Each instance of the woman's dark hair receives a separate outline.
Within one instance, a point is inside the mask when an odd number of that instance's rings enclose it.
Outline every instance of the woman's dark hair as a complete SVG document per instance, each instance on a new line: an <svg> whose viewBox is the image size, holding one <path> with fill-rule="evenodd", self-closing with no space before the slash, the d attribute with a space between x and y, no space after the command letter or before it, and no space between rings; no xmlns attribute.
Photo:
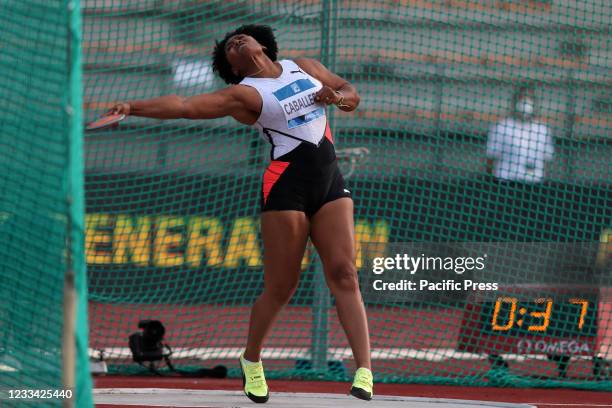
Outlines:
<svg viewBox="0 0 612 408"><path fill-rule="evenodd" d="M213 53L213 71L218 72L219 76L228 84L237 84L244 78L234 74L225 54L225 46L229 38L235 35L243 34L251 36L260 44L265 47L264 52L273 62L277 60L278 47L271 27L266 25L243 25L235 30L226 34L223 40L216 43Z"/></svg>

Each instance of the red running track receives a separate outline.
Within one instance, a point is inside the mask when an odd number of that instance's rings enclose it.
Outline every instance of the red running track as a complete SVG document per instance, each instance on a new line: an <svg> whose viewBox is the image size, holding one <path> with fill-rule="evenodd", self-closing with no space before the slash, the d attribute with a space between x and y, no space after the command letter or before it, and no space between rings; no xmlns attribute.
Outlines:
<svg viewBox="0 0 612 408"><path fill-rule="evenodd" d="M90 329L90 347L97 349L116 347L126 348L129 334L136 331L140 319L160 319L166 327L165 341L175 348L243 348L247 333L250 306L198 305L177 305L165 304L149 305L127 304L106 304L90 301L89 313ZM368 311L372 347L380 349L404 348L415 349L456 349L464 310L456 309L418 309L370 307ZM438 375L449 376L480 376L488 370L488 362L481 360L465 360L449 359L438 361L404 359L376 359L373 363L374 371L389 373L409 372L416 376ZM312 313L309 307L291 306L284 309L266 343L266 347L307 348L311 346ZM514 362L512 366L514 373L521 375L557 376L556 363L530 359L522 362ZM347 347L346 338L340 326L334 309L329 310L328 347ZM568 375L571 379L591 376L591 364L570 364ZM272 360L267 363L270 368L286 368L294 365L295 361ZM612 326L608 325L608 333L602 333L605 344L612 336ZM208 361L208 365L229 364L222 359ZM604 315L607 322L610 318L612 311L610 306ZM346 359L345 364L350 368L352 363ZM127 358L123 363L132 364Z"/></svg>
<svg viewBox="0 0 612 408"><path fill-rule="evenodd" d="M138 320L155 318L161 320L167 327L166 339L172 345L184 347L242 347L248 326L249 307L236 307L205 305L186 306L174 305L112 305L90 302L91 348L126 347L128 334L137 331ZM449 309L418 309L368 309L373 347L455 348L464 311ZM389 384L376 384L377 395L467 399L502 402L527 403L543 408L612 408L612 393L559 389L529 389ZM174 378L105 376L94 379L97 388L162 388L236 390L241 389L241 381L234 379L221 380ZM312 315L308 307L289 307L284 310L267 343L266 347L309 347L311 342ZM486 369L486 362L434 362L386 361L377 361L375 370L417 371L422 370L424 374L443 371L447 374L457 369L464 374L474 374ZM347 393L348 383L269 380L271 390L281 392ZM334 310L329 311L329 343L331 347L346 347L346 340L338 323ZM529 372L554 373L554 366L538 360L536 369L532 361L523 369ZM608 327L608 331L603 337L607 343L612 336L612 327ZM607 303L606 313L609 320L612 309ZM119 408L115 406L97 405L101 408Z"/></svg>
<svg viewBox="0 0 612 408"><path fill-rule="evenodd" d="M125 347L128 334L137 331L138 321L144 319L160 319L166 328L166 339L171 345L183 347L242 347L247 334L250 306L196 305L171 305L107 304L90 302L89 307L90 337L90 346L94 348L115 347ZM455 347L464 311L455 309L404 309L387 307L385 308L367 308L371 335L371 342L374 347L443 348L451 348ZM266 344L267 347L309 347L311 342L312 314L310 307L290 306L283 310ZM338 321L334 308L329 310L329 347L347 347L346 340Z"/></svg>

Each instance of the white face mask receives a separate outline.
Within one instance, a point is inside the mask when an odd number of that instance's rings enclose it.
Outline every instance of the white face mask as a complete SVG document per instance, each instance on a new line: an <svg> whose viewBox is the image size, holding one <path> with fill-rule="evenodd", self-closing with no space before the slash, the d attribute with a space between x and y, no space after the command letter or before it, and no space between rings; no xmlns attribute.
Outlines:
<svg viewBox="0 0 612 408"><path fill-rule="evenodd" d="M532 100L530 99L522 99L517 102L516 107L516 111L524 115L529 115L533 114L534 110L534 104Z"/></svg>

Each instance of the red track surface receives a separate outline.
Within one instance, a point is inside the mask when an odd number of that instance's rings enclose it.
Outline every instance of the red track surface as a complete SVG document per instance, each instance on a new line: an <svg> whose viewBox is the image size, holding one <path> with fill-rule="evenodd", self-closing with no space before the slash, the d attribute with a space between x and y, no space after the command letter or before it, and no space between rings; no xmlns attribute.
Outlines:
<svg viewBox="0 0 612 408"><path fill-rule="evenodd" d="M90 331L90 347L96 348L126 346L128 335L137 330L138 321L142 319L157 319L162 321L166 328L166 339L172 345L183 347L242 347L247 334L250 306L238 307L234 306L196 305L189 306L173 305L104 304L90 301L89 313ZM455 347L464 311L449 309L430 310L382 309L369 308L368 313L372 343L375 347L444 348ZM266 343L266 347L310 347L312 321L312 313L309 307L287 307L283 311ZM329 309L329 347L346 347L347 343L336 316L335 309Z"/></svg>
<svg viewBox="0 0 612 408"><path fill-rule="evenodd" d="M91 347L125 347L128 334L137 331L138 321L142 319L157 319L162 321L166 327L166 338L169 342L181 340L180 347L241 347L247 333L250 307L199 305L188 306L172 305L104 304L91 301L89 306L90 340ZM397 309L368 309L372 344L381 347L409 347L413 348L436 347L454 347L461 323L463 311L450 309L413 311ZM310 335L312 323L312 314L309 307L285 307L278 320L271 335L266 343L267 347L283 346L306 347L310 346ZM337 319L335 309L330 309L329 314L330 347L346 347L346 340Z"/></svg>
<svg viewBox="0 0 612 408"><path fill-rule="evenodd" d="M125 346L128 335L136 330L140 319L157 319L162 321L166 328L166 340L172 344L183 347L242 347L247 334L250 306L198 305L183 306L162 304L152 305L126 304L109 304L89 302L90 346L94 348ZM464 311L453 309L423 309L377 308L371 307L367 309L372 347L437 348L455 348ZM284 309L266 343L266 347L310 347L312 323L312 313L309 307L292 306ZM608 324L612 317L612 303L603 301L600 305L600 318L599 336L604 350L612 346L612 325ZM333 308L329 312L329 347L346 347L346 341Z"/></svg>
<svg viewBox="0 0 612 408"><path fill-rule="evenodd" d="M90 347L97 349L113 347L126 347L129 334L136 331L139 319L160 319L166 327L166 341L173 347L196 348L207 347L242 348L247 334L250 307L215 305L171 305L105 304L90 301L89 313L90 329ZM421 349L425 348L456 349L464 311L456 309L404 309L387 307L368 309L372 348L402 348ZM480 360L458 360L434 361L403 359L378 359L373 361L373 367L376 372L396 373L409 372L415 375L428 375L459 376L483 374L487 371L488 362ZM293 306L284 309L266 343L266 347L277 347L306 348L311 345L312 315L310 308ZM514 373L545 376L556 376L556 363L538 360L528 360L512 363ZM347 347L346 338L340 326L334 309L329 310L328 340L330 347ZM589 377L591 370L590 364L570 364L568 377ZM612 336L612 327L608 324L612 311L609 303L602 310L608 332L599 334L605 344L609 343ZM296 361L270 360L267 366L274 369L292 367ZM207 363L211 365L234 363L218 359ZM350 368L352 363L348 360L344 363ZM604 350L611 346L604 344Z"/></svg>
<svg viewBox="0 0 612 408"><path fill-rule="evenodd" d="M136 331L139 319L160 319L167 326L166 339L172 345L183 347L242 347L248 326L249 308L205 305L188 306L166 305L111 305L92 302L89 309L91 326L91 348L126 347L128 334ZM455 348L463 311L450 309L430 310L368 309L373 347ZM530 403L540 408L585 407L612 408L612 393L583 391L564 389L529 389L388 384L378 384L375 391L379 395L390 395L481 400L503 402ZM99 388L170 388L236 390L241 389L241 381L232 379L223 380L174 378L109 376L96 378L95 385ZM311 340L312 314L307 307L288 307L284 311L267 342L266 347L309 347ZM384 371L411 372L416 374L447 373L460 372L464 375L470 375L486 369L487 363L482 361L438 362L399 360L374 360L374 370ZM273 391L332 393L346 393L347 383L272 380L268 381ZM346 340L333 310L329 311L329 343L331 347L346 347ZM554 365L545 361L529 362L523 370L544 375L554 374ZM609 321L611 307L607 304L604 313ZM604 342L608 343L612 333L603 333ZM101 408L118 408L118 406L97 405ZM520 364L514 364L513 369L521 369ZM288 361L279 364L295 364ZM223 364L232 362L214 361Z"/></svg>
<svg viewBox="0 0 612 408"><path fill-rule="evenodd" d="M570 390L566 389L526 389L479 387L435 386L421 385L382 384L377 384L374 391L379 395L392 395L418 397L447 398L502 402L529 403L540 408L560 408L570 406L578 408L612 407L612 393ZM241 380L235 379L218 380L214 379L196 379L174 378L105 376L95 378L95 388L166 388L216 390L241 390ZM272 391L287 392L346 393L348 384L335 382L291 381L269 380L269 385ZM118 405L96 405L97 408L118 408Z"/></svg>

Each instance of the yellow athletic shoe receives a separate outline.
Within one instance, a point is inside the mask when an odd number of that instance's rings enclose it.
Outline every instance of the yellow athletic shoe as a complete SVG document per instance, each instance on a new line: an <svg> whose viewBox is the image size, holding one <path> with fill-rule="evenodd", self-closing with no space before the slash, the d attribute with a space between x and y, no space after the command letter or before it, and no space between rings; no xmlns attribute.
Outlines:
<svg viewBox="0 0 612 408"><path fill-rule="evenodd" d="M355 374L354 380L350 392L350 394L357 398L364 400L371 400L373 396L373 377L372 373L369 369L361 367L357 370Z"/></svg>
<svg viewBox="0 0 612 408"><path fill-rule="evenodd" d="M243 389L247 397L256 403L264 403L268 401L269 395L268 388L265 379L262 362L260 361L256 363L249 362L244 359L243 354L240 357L240 365L243 381Z"/></svg>

